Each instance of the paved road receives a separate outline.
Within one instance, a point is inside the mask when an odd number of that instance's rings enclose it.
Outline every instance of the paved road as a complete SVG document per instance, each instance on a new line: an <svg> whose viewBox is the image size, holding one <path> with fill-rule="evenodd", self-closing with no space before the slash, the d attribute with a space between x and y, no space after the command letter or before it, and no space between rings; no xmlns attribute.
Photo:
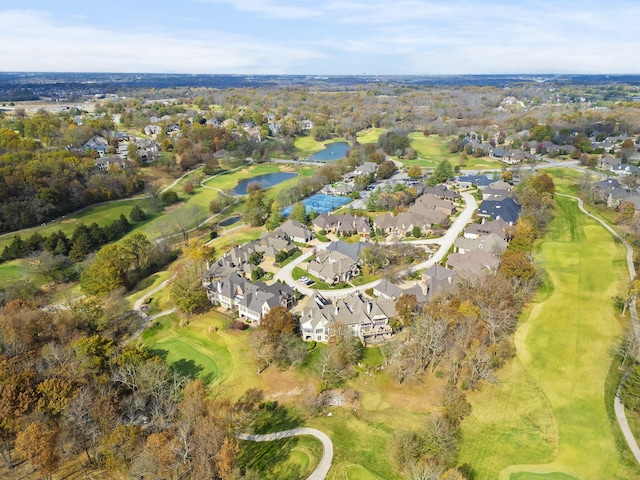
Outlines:
<svg viewBox="0 0 640 480"><path fill-rule="evenodd" d="M461 212L448 230L445 235L437 239L417 240L406 242L418 245L433 244L439 244L440 248L431 258L426 261L411 267L407 270L413 272L428 268L443 259L457 238L462 232L467 224L470 222L474 212L477 208L477 203L473 195L467 191L461 194L465 201L465 209ZM294 260L278 271L274 277L275 282L280 280L296 289L305 295L310 295L317 290L312 289L293 279L292 274L293 269L312 255L314 251L310 250ZM372 288L382 280L376 280L374 281L357 287L335 290L318 290L326 298L337 298L345 296L356 291L360 291ZM322 249L329 245L329 241L317 247L317 249Z"/></svg>
<svg viewBox="0 0 640 480"><path fill-rule="evenodd" d="M288 430L269 434L255 435L240 433L237 435L239 439L259 442L276 440L294 436L307 435L313 436L321 441L323 448L323 455L317 467L306 480L324 480L331 466L333 454L333 445L329 437L324 433L316 429L310 428L298 428L296 429Z"/></svg>
<svg viewBox="0 0 640 480"><path fill-rule="evenodd" d="M638 464L640 464L640 448L629 426L626 416L625 409L619 396L621 387L626 380L628 373L627 371L620 384L614 402L614 409L618 423L628 445ZM627 264L631 282L636 278L635 269L633 259L633 247L605 222L599 218L587 211L584 207L582 199L572 196L557 193L556 195L574 199L578 201L578 206L583 213L597 221L615 237L623 243L627 250ZM632 325L636 339L636 343L640 345L640 324L638 317L635 301L632 301L629 306Z"/></svg>

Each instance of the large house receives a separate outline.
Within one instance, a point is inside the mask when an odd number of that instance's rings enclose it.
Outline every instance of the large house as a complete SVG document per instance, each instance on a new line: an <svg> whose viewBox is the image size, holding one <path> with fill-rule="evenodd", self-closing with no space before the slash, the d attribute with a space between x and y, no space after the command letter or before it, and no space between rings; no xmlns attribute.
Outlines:
<svg viewBox="0 0 640 480"><path fill-rule="evenodd" d="M224 278L203 282L208 298L212 304L222 306L229 310L237 310L240 317L253 324L259 325L262 318L275 306L282 306L288 309L292 308L296 302L294 292L288 285L277 283L268 286L262 282L251 282L233 271Z"/></svg>
<svg viewBox="0 0 640 480"><path fill-rule="evenodd" d="M281 236L293 242L302 243L307 243L315 238L310 229L300 222L294 219L290 219L274 230L274 235Z"/></svg>
<svg viewBox="0 0 640 480"><path fill-rule="evenodd" d="M437 264L434 264L422 273L422 281L426 288L426 293L429 298L439 291L454 285L454 279L457 275L457 272L441 266Z"/></svg>
<svg viewBox="0 0 640 480"><path fill-rule="evenodd" d="M640 195L637 194L628 190L621 185L618 180L611 178L607 178L607 179L597 182L592 186L593 195L606 202L608 207L618 207L622 202L627 201L633 203L636 207L636 211L640 211Z"/></svg>
<svg viewBox="0 0 640 480"><path fill-rule="evenodd" d="M495 220L500 219L510 225L514 225L517 221L521 212L521 206L516 203L510 196L501 200L484 200L478 210L478 216L490 218Z"/></svg>
<svg viewBox="0 0 640 480"><path fill-rule="evenodd" d="M479 224L475 223L467 226L464 231L464 237L467 238L472 239L487 235L494 234L505 240L509 240L511 227L502 219L495 219L497 220L485 221Z"/></svg>
<svg viewBox="0 0 640 480"><path fill-rule="evenodd" d="M323 213L314 219L312 223L314 230L319 231L323 230L327 232L333 232L344 236L347 235L357 234L362 237L369 237L371 232L371 227L367 217L355 216L350 214L336 215L331 215L327 213Z"/></svg>
<svg viewBox="0 0 640 480"><path fill-rule="evenodd" d="M332 242L324 249L317 253L315 259L308 263L307 268L308 273L330 284L348 281L360 273L360 253L364 245L360 242L352 244L342 241Z"/></svg>
<svg viewBox="0 0 640 480"><path fill-rule="evenodd" d="M454 252L448 255L447 260L447 267L461 273L465 272L469 274L479 274L489 272L495 272L499 266L500 258L491 252L483 249L477 249L463 254Z"/></svg>
<svg viewBox="0 0 640 480"><path fill-rule="evenodd" d="M483 250L500 255L507 247L507 241L500 236L493 233L490 234L477 237L472 239L464 237L458 237L454 243L454 251L458 253L463 254L477 250Z"/></svg>
<svg viewBox="0 0 640 480"><path fill-rule="evenodd" d="M304 341L327 342L332 334L336 334L338 329L345 328L354 336L358 337L364 343L378 343L390 339L393 331L389 325L389 319L396 316L394 301L366 298L361 292L355 292L343 298L332 301L323 297L319 292L314 292L308 299L307 304L302 310L300 316L300 330Z"/></svg>

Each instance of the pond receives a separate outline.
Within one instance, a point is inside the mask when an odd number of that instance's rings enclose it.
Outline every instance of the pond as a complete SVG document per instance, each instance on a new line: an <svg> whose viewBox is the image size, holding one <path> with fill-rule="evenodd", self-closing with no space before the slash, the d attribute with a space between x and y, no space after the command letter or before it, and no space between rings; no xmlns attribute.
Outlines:
<svg viewBox="0 0 640 480"><path fill-rule="evenodd" d="M232 192L235 195L247 195L247 186L251 183L259 182L263 189L267 189L296 176L296 173L284 172L276 172L274 173L265 174L242 180L235 187Z"/></svg>
<svg viewBox="0 0 640 480"><path fill-rule="evenodd" d="M336 142L334 143L330 143L325 146L325 149L310 156L308 160L315 161L327 162L336 161L346 157L346 154L350 147L349 143L343 142Z"/></svg>
<svg viewBox="0 0 640 480"><path fill-rule="evenodd" d="M241 220L241 216L231 216L233 217L229 217L222 221L217 224L220 226L225 227L237 223Z"/></svg>

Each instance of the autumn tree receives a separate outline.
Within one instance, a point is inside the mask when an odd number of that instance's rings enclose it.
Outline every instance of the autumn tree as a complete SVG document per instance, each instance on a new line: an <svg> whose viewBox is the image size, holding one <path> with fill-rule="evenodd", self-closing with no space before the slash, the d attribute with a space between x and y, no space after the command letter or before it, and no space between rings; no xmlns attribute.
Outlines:
<svg viewBox="0 0 640 480"><path fill-rule="evenodd" d="M417 179L421 177L422 175L422 170L420 166L418 165L413 165L408 169L407 174L411 179Z"/></svg>
<svg viewBox="0 0 640 480"><path fill-rule="evenodd" d="M284 307L279 305L270 309L268 313L263 318L260 323L260 328L268 332L269 338L274 341L279 336L286 334L293 334L296 330L296 323L291 313Z"/></svg>
<svg viewBox="0 0 640 480"><path fill-rule="evenodd" d="M404 325L409 325L411 322L417 311L417 297L413 294L408 294L403 293L399 297L395 304L395 308Z"/></svg>
<svg viewBox="0 0 640 480"><path fill-rule="evenodd" d="M204 311L210 304L206 291L202 286L200 279L191 272L187 270L181 270L171 282L170 289L170 297L178 309L186 313L191 314Z"/></svg>
<svg viewBox="0 0 640 480"><path fill-rule="evenodd" d="M45 474L47 479L50 479L57 468L59 461L59 455L56 443L58 431L39 422L32 422L23 430L17 435L15 447L17 451L23 455L33 466L42 470Z"/></svg>

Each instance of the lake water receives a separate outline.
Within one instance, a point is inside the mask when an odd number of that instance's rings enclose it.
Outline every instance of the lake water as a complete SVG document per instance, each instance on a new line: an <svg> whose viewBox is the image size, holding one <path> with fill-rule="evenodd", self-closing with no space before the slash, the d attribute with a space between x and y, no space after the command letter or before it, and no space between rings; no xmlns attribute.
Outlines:
<svg viewBox="0 0 640 480"><path fill-rule="evenodd" d="M241 216L232 216L218 223L218 225L224 227L237 223L241 220Z"/></svg>
<svg viewBox="0 0 640 480"><path fill-rule="evenodd" d="M257 182L265 189L272 187L284 181L294 177L298 174L295 173L285 172L277 172L273 173L265 174L246 179L240 181L233 190L234 195L247 195L247 186L251 183Z"/></svg>
<svg viewBox="0 0 640 480"><path fill-rule="evenodd" d="M335 161L339 160L346 157L346 154L350 147L349 143L343 142L334 142L326 145L325 149L309 157L309 160L314 161L328 162Z"/></svg>

